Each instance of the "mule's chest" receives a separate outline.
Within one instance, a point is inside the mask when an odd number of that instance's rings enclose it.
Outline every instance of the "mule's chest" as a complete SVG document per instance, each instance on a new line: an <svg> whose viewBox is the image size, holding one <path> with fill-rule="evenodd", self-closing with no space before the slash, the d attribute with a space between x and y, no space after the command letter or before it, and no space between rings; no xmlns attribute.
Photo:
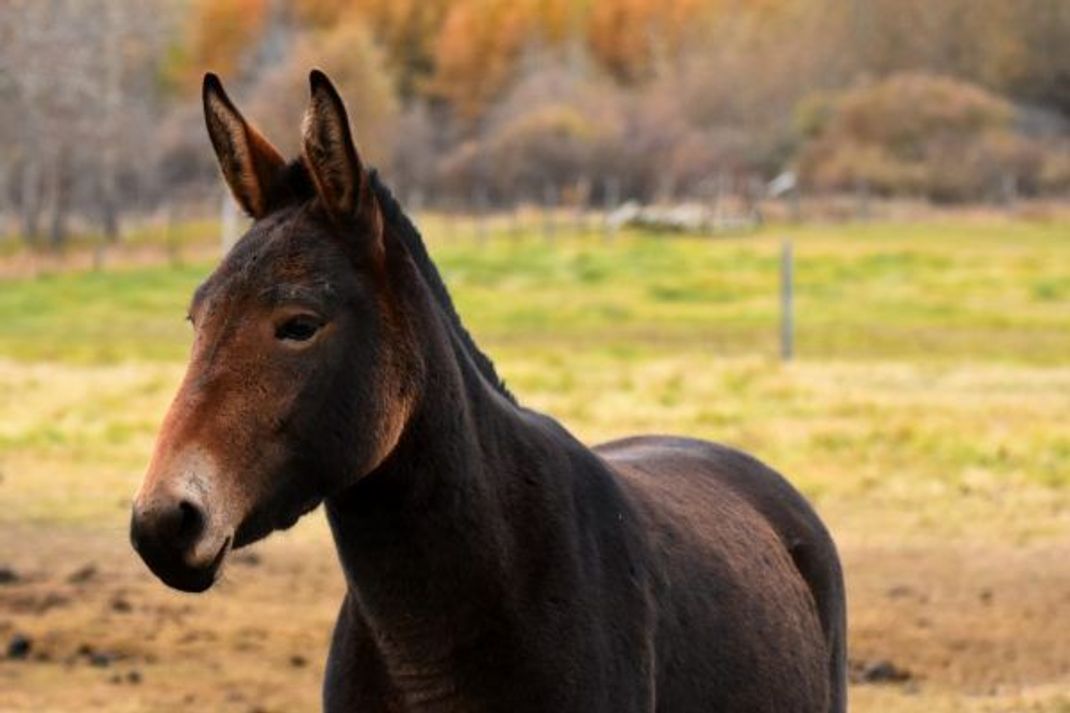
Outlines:
<svg viewBox="0 0 1070 713"><path fill-rule="evenodd" d="M412 659L402 660L383 650L382 642L376 642L365 624L343 608L335 630L324 685L324 710L328 713L583 713L653 713L648 675L629 675L610 683L604 667L578 642L561 641L556 650L551 645L518 648L508 652L491 649L473 657L445 660L438 666Z"/></svg>

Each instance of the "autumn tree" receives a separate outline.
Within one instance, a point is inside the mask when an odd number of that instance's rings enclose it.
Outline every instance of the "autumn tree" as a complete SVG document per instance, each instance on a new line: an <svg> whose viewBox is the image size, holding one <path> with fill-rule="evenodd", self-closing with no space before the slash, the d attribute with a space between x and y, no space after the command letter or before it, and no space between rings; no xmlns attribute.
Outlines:
<svg viewBox="0 0 1070 713"><path fill-rule="evenodd" d="M373 164L389 162L394 144L394 129L399 109L398 102L391 79L385 68L383 52L373 41L370 33L361 22L338 23L329 29L309 31L296 40L283 61L265 72L247 92L247 113L280 148L292 155L299 150L300 122L308 103L308 76L310 67L319 67L328 73L347 101L357 140L364 158Z"/></svg>

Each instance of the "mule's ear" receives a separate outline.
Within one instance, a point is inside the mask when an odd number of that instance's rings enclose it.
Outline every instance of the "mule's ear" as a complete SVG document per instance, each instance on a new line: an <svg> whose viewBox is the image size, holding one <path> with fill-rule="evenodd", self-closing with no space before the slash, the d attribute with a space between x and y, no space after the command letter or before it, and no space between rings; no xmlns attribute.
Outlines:
<svg viewBox="0 0 1070 713"><path fill-rule="evenodd" d="M245 120L226 94L219 79L215 74L207 73L203 80L202 99L207 129L225 180L238 203L254 219L263 217L269 210L267 197L269 187L277 175L285 166L285 161L273 145Z"/></svg>
<svg viewBox="0 0 1070 713"><path fill-rule="evenodd" d="M353 139L345 106L338 92L325 74L317 69L310 73L310 103L303 121L303 147L304 157L321 199L331 214L341 218L368 218L375 224L377 213L367 177Z"/></svg>

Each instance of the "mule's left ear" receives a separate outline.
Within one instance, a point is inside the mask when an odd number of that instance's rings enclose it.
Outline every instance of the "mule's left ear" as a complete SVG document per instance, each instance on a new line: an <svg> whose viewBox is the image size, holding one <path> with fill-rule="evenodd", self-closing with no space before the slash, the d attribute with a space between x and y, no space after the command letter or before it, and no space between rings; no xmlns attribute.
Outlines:
<svg viewBox="0 0 1070 713"><path fill-rule="evenodd" d="M303 145L304 157L321 199L329 212L337 218L369 220L378 228L378 213L368 179L353 139L345 106L338 92L324 73L317 69L310 73L311 100L303 122Z"/></svg>

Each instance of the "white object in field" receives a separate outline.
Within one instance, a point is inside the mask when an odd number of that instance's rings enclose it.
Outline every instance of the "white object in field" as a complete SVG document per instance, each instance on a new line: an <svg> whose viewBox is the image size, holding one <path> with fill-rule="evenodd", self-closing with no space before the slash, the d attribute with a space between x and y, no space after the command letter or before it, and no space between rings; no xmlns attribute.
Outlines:
<svg viewBox="0 0 1070 713"><path fill-rule="evenodd" d="M781 173L767 185L767 193L770 198L778 198L788 194L796 190L797 186L797 176L795 172L790 170Z"/></svg>
<svg viewBox="0 0 1070 713"><path fill-rule="evenodd" d="M670 205L643 206L634 201L628 201L610 213L607 219L608 225L615 229L626 226L632 226L658 231L666 231L692 233L704 233L729 230L752 229L756 224L756 217L752 214L735 216L720 214L699 203L682 203Z"/></svg>

